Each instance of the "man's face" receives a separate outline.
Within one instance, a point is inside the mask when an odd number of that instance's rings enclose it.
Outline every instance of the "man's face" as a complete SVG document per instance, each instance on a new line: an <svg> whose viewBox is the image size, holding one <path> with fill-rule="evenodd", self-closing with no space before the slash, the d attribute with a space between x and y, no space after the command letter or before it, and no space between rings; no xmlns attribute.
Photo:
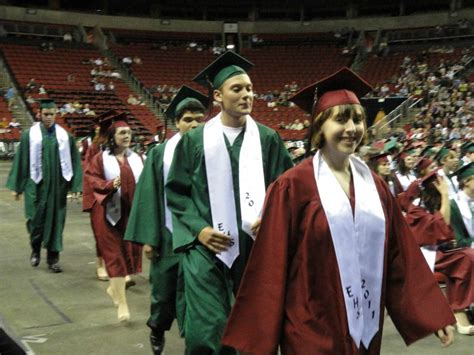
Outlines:
<svg viewBox="0 0 474 355"><path fill-rule="evenodd" d="M181 135L199 126L199 125L204 117L204 113L198 112L185 111L180 119L176 123L176 127L178 128Z"/></svg>
<svg viewBox="0 0 474 355"><path fill-rule="evenodd" d="M248 74L241 74L230 78L224 82L224 83L218 90L214 90L214 100L221 104L223 111L232 117L237 118L250 114L252 110L253 100L253 86Z"/></svg>
<svg viewBox="0 0 474 355"><path fill-rule="evenodd" d="M46 129L48 129L55 123L55 119L57 111L57 109L55 108L44 108L42 109L41 110L41 120L44 125Z"/></svg>

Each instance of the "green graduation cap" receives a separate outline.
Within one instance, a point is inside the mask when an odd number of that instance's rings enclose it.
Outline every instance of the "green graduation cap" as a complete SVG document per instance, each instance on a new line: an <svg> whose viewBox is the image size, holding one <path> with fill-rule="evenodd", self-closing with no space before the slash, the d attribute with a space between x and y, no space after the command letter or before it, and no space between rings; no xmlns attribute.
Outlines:
<svg viewBox="0 0 474 355"><path fill-rule="evenodd" d="M469 177L474 175L474 162L472 162L464 165L450 175L451 177L456 176L457 176L459 182Z"/></svg>
<svg viewBox="0 0 474 355"><path fill-rule="evenodd" d="M388 152L389 151L397 147L397 139L391 138L384 144L384 151Z"/></svg>
<svg viewBox="0 0 474 355"><path fill-rule="evenodd" d="M432 145L428 145L420 152L420 156L425 157L430 157L434 155L433 147Z"/></svg>
<svg viewBox="0 0 474 355"><path fill-rule="evenodd" d="M203 70L193 78L193 81L207 88L210 85L207 83L211 83L213 89L219 89L225 81L230 78L237 75L244 74L254 66L250 61L232 51L227 51L216 59Z"/></svg>
<svg viewBox="0 0 474 355"><path fill-rule="evenodd" d="M435 154L434 158L436 161L440 162L442 161L444 157L446 157L450 150L445 146L444 146L439 149L439 151Z"/></svg>
<svg viewBox="0 0 474 355"><path fill-rule="evenodd" d="M40 109L48 109L57 108L57 106L53 99L47 98L43 99L40 99Z"/></svg>
<svg viewBox="0 0 474 355"><path fill-rule="evenodd" d="M464 143L463 143L460 148L462 156L463 155L467 153L474 153L474 142L468 141Z"/></svg>
<svg viewBox="0 0 474 355"><path fill-rule="evenodd" d="M166 109L165 114L168 119L176 119L177 112L178 112L184 107L191 102L196 102L204 106L204 108L207 108L211 100L205 95L196 90L195 90L188 86L183 85L179 90L175 96Z"/></svg>

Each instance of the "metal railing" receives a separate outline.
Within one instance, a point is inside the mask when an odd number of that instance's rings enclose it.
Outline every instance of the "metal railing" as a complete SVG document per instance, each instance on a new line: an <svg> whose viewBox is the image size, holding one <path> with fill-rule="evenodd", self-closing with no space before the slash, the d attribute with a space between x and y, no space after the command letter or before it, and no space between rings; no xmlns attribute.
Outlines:
<svg viewBox="0 0 474 355"><path fill-rule="evenodd" d="M379 131L383 131L383 129L387 127L392 128L395 124L399 122L403 119L407 117L410 110L411 109L419 104L423 99L411 95L408 99L403 102L388 114L379 121L369 128Z"/></svg>

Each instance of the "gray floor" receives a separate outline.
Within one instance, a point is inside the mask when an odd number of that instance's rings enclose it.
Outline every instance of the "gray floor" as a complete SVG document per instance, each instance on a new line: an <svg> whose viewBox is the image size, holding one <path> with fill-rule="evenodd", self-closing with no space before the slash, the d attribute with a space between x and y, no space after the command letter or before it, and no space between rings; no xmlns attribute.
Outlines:
<svg viewBox="0 0 474 355"><path fill-rule="evenodd" d="M145 325L148 316L149 298L149 288L147 283L148 261L144 261L144 272L137 280L137 285L127 292L128 302L133 320L125 326L117 322L115 309L105 291L107 283L95 280L95 260L94 245L87 215L81 212L80 203L73 200L68 207L68 214L64 238L65 250L61 257L64 274L52 274L47 271L44 260L38 268L29 267L29 256L30 252L23 214L23 201L18 202L14 201L9 191L4 188L10 166L9 162L0 162L0 316L30 350L30 354L47 355L58 354L150 354L148 331ZM474 355L474 337L456 336L455 344L447 349L442 349L433 335L407 348L388 317L384 331L382 354L469 354ZM178 334L175 326L167 337L166 355L182 354L184 349L183 343Z"/></svg>

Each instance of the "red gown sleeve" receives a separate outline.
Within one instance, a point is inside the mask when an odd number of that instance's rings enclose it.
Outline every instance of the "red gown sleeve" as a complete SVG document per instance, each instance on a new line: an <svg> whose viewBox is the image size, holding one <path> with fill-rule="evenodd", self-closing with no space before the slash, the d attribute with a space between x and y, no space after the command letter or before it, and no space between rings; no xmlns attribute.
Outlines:
<svg viewBox="0 0 474 355"><path fill-rule="evenodd" d="M94 200L100 204L104 204L107 202L107 198L113 194L116 191L113 186L113 180L105 180L103 164L102 154L96 154L86 166L85 175L86 181L91 187L93 191Z"/></svg>
<svg viewBox="0 0 474 355"><path fill-rule="evenodd" d="M293 220L292 201L288 188L277 180L268 190L260 229L253 247L245 273L223 337L223 344L230 346L238 350L254 354L265 354L276 353L278 347L284 314L287 275L287 271L291 258L291 236L295 234L296 227Z"/></svg>
<svg viewBox="0 0 474 355"><path fill-rule="evenodd" d="M431 245L435 245L454 239L454 233L451 227L446 224L440 212L436 212L432 214L421 207L413 205L408 207L405 218L413 234L416 241L419 246Z"/></svg>
<svg viewBox="0 0 474 355"><path fill-rule="evenodd" d="M455 324L455 319L446 299L441 292L427 264L424 259L408 225L405 220L398 205L388 190L382 191L382 199L385 203L388 225L388 247L385 297L386 301L386 307L397 329L407 345L451 324Z"/></svg>

